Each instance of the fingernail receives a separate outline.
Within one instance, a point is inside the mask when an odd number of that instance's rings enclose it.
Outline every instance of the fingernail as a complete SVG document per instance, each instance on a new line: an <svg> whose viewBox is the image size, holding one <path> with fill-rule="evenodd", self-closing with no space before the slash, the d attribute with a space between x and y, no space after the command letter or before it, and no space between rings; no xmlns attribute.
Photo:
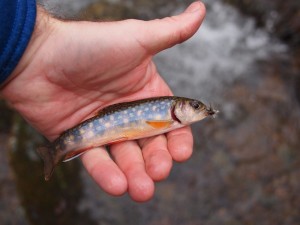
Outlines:
<svg viewBox="0 0 300 225"><path fill-rule="evenodd" d="M200 7L200 2L198 1L193 3L185 10L185 12L190 13L196 12L200 10L201 6Z"/></svg>

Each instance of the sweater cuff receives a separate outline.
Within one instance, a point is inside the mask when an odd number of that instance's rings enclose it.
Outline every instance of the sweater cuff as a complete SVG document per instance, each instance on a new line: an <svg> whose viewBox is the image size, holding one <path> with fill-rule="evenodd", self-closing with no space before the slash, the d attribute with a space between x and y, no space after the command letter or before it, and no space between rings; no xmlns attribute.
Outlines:
<svg viewBox="0 0 300 225"><path fill-rule="evenodd" d="M36 0L0 0L0 14L2 18L0 18L0 31L1 35L0 42L0 86L6 80L13 71L17 65L21 58L27 46L33 32L36 18Z"/></svg>

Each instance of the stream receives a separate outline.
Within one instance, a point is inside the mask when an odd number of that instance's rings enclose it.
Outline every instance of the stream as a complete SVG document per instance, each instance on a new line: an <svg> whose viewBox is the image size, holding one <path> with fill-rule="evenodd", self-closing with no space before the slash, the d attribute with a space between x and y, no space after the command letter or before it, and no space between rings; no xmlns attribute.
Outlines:
<svg viewBox="0 0 300 225"><path fill-rule="evenodd" d="M221 111L217 118L207 120L192 126L195 142L193 157L187 162L182 164L176 163L168 179L157 184L154 198L150 201L142 204L133 202L127 195L120 197L112 197L100 190L83 168L79 160L74 160L59 167L50 182L44 183L42 171L42 163L35 153L35 147L45 140L31 128L17 114L10 111L5 104L1 102L0 141L1 166L0 175L0 224L93 224L178 225L261 224L272 225L281 224L296 225L300 223L300 150L300 109L295 74L300 74L291 47L274 36L264 27L258 27L254 18L243 14L235 7L220 0L206 0L207 16L199 31L188 41L158 54L154 59L158 70L176 95L200 99ZM115 19L132 18L147 19L159 18L181 12L191 1L175 1L113 0L102 2L94 0L40 0L41 4L57 16L66 18L103 19Z"/></svg>

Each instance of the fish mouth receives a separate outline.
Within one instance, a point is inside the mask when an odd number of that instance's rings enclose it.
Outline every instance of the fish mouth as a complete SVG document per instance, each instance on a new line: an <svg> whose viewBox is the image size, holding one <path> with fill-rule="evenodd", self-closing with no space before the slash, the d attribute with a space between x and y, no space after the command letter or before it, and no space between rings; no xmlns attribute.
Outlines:
<svg viewBox="0 0 300 225"><path fill-rule="evenodd" d="M219 112L219 110L216 110L211 107L213 106L209 106L206 110L206 114L207 116L211 116L215 118L216 116Z"/></svg>

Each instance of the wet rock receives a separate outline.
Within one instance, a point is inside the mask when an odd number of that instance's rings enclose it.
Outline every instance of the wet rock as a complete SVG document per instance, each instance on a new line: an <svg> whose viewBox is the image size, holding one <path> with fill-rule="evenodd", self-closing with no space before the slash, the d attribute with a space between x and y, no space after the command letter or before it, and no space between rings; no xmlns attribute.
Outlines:
<svg viewBox="0 0 300 225"><path fill-rule="evenodd" d="M222 185L223 191L222 197L225 196L225 209L228 209L230 213L242 223L260 220L261 223L270 224L279 224L289 221L289 224L297 224L298 218L295 208L300 208L290 199L296 199L297 204L299 204L299 197L298 197L299 186L293 182L300 170L300 155L298 150L300 146L298 134L300 133L300 125L297 118L300 114L300 108L294 104L294 99L288 96L288 87L281 77L272 73L255 79L260 79L259 85L250 87L244 86L244 82L239 82L232 86L229 92L227 89L225 101L229 101L235 98L235 104L241 105L247 115L246 120L241 121L238 125L233 128L223 120L216 120L217 126L223 130L223 135L218 135L218 143L221 143L222 149L227 149L227 155L222 157L221 160L213 160L220 157L220 153L216 153L216 149L211 149L210 154L215 165L220 165L217 169L222 171L224 184ZM203 140L216 137L212 132L206 134L202 134ZM225 161L230 162L232 169L228 170L226 165ZM248 97L254 94L254 101L249 101ZM205 142L207 148L213 148L213 146ZM224 174L223 168L228 172ZM232 217L231 222L236 222ZM220 194L217 198L222 198ZM243 89L243 92L238 90Z"/></svg>
<svg viewBox="0 0 300 225"><path fill-rule="evenodd" d="M132 18L137 17L137 14L131 9L124 4L113 4L105 2L97 2L92 4L91 4L80 12L79 15L79 19L94 21L97 20L107 21L114 20L118 20Z"/></svg>
<svg viewBox="0 0 300 225"><path fill-rule="evenodd" d="M8 133L10 131L11 125L12 120L13 112L3 100L0 100L0 110L1 114L0 125L0 134L3 133Z"/></svg>
<svg viewBox="0 0 300 225"><path fill-rule="evenodd" d="M101 20L105 21L112 20L131 19L129 18L148 20L161 17L168 16L177 8L182 5L182 2L178 0L170 2L168 1L152 0L154 1L134 0L126 0L124 1L96 1L83 9L79 12L77 17L80 19L89 20ZM188 0L185 5L192 1Z"/></svg>
<svg viewBox="0 0 300 225"><path fill-rule="evenodd" d="M14 224L27 225L29 224L26 219L25 211L18 197L17 187L15 181L14 173L12 169L9 165L8 151L6 147L7 147L7 141L9 137L8 134L0 133L0 200L1 198L0 205L0 220L1 224ZM2 107L1 113L5 111Z"/></svg>

